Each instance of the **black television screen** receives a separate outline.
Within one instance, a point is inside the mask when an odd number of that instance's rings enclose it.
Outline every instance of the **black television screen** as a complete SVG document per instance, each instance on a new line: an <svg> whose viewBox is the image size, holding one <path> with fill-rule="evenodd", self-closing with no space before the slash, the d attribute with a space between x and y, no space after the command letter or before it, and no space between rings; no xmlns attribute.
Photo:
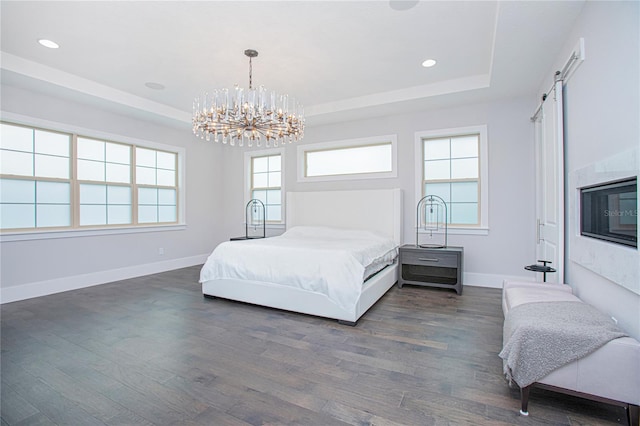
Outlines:
<svg viewBox="0 0 640 426"><path fill-rule="evenodd" d="M608 241L637 248L638 233L637 228L638 218L637 189L637 177L633 178L580 189L581 199L581 235Z"/></svg>

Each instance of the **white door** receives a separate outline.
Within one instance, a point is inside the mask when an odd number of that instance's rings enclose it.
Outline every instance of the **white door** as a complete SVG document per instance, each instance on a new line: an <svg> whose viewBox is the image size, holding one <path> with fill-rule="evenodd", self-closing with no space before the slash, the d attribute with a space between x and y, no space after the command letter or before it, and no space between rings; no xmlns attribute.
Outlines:
<svg viewBox="0 0 640 426"><path fill-rule="evenodd" d="M554 90L548 95L534 121L535 125L536 151L536 189L537 233L536 250L537 260L550 261L549 265L557 272L545 274L547 282L564 282L564 161L562 81L557 81L554 86ZM537 273L537 281L543 281L543 273Z"/></svg>

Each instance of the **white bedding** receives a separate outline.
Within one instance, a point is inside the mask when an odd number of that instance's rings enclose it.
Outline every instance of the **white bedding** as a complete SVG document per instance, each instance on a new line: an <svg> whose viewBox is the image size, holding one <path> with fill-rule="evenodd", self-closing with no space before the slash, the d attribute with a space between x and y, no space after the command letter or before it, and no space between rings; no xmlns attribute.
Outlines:
<svg viewBox="0 0 640 426"><path fill-rule="evenodd" d="M209 257L201 271L200 282L221 279L243 279L267 282L285 286L291 286L310 291L324 294L342 308L349 310L357 303L369 265L386 265L398 256L398 244L391 239L383 237L371 231L337 229L324 227L297 226L277 237L221 243Z"/></svg>

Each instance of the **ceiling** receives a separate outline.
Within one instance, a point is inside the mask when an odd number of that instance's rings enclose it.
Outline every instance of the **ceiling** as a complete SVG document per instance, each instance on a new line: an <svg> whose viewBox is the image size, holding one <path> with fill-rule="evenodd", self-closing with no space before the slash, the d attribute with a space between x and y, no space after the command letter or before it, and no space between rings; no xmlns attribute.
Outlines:
<svg viewBox="0 0 640 426"><path fill-rule="evenodd" d="M123 114L188 126L194 97L212 88L248 86L249 70L245 49L256 49L260 55L253 60L253 84L294 96L305 108L307 124L312 126L346 120L527 95L534 97L559 50L583 5L583 1L264 1L67 1L2 1L1 6L2 83L106 108ZM60 44L60 49L47 49L36 42L44 37ZM433 58L439 63L430 69L421 66L422 60ZM163 90L150 89L145 83L162 84Z"/></svg>

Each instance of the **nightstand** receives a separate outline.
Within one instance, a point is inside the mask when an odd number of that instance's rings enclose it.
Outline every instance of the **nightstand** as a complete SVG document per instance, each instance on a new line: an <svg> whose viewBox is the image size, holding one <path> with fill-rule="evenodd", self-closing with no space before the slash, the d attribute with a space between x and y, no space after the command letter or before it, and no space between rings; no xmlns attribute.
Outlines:
<svg viewBox="0 0 640 426"><path fill-rule="evenodd" d="M400 246L399 252L400 270L400 276L398 282L400 289L404 284L454 289L459 296L462 292L463 286L463 247L429 248L423 248L410 244Z"/></svg>

